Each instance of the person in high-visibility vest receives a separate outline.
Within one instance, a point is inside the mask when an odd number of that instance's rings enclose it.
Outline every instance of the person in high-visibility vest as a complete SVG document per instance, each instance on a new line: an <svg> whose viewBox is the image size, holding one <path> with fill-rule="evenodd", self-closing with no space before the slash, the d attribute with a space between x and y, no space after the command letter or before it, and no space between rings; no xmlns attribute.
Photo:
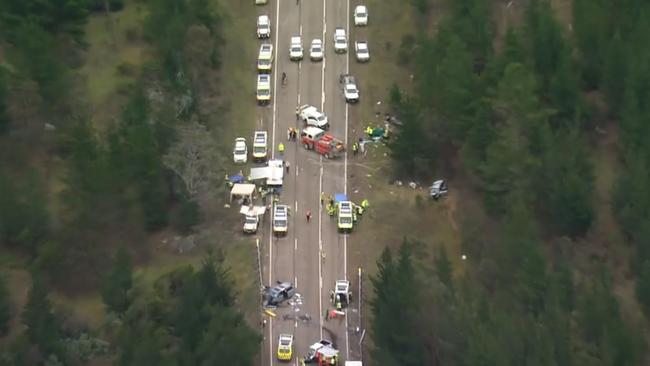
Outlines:
<svg viewBox="0 0 650 366"><path fill-rule="evenodd" d="M281 153L283 153L285 149L284 143L283 145L282 141L278 146L278 151Z"/></svg>

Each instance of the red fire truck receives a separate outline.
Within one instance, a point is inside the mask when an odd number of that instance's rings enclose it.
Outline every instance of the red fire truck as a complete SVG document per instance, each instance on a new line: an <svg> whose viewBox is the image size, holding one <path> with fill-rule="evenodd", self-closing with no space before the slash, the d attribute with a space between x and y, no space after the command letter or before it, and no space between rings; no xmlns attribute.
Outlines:
<svg viewBox="0 0 650 366"><path fill-rule="evenodd" d="M313 150L329 159L335 158L345 151L344 143L340 140L327 133L323 130L317 127L310 126L301 131L301 142L306 149Z"/></svg>

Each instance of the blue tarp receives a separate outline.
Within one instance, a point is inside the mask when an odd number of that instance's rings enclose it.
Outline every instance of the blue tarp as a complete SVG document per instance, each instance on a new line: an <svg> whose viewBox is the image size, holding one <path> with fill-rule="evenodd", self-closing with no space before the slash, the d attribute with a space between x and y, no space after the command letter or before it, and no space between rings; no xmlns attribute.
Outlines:
<svg viewBox="0 0 650 366"><path fill-rule="evenodd" d="M243 175L237 174L238 175L233 175L228 178L230 182L235 183L241 183L245 181L245 179Z"/></svg>
<svg viewBox="0 0 650 366"><path fill-rule="evenodd" d="M335 203L337 203L343 201L348 201L347 196L344 194L342 194L338 193L340 194L335 194Z"/></svg>

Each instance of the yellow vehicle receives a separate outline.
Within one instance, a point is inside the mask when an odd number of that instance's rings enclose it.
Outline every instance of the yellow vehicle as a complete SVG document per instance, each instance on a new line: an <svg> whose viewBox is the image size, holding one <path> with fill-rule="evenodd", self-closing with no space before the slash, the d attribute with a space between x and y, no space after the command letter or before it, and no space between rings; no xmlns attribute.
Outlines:
<svg viewBox="0 0 650 366"><path fill-rule="evenodd" d="M257 65L258 71L261 73L270 73L272 69L273 61L273 46L268 43L263 43L260 48Z"/></svg>
<svg viewBox="0 0 650 366"><path fill-rule="evenodd" d="M259 104L269 104L271 97L271 89L270 76L267 74L259 74L257 81L257 90L256 97Z"/></svg>
<svg viewBox="0 0 650 366"><path fill-rule="evenodd" d="M353 211L352 213L353 206L352 202L348 201L340 201L337 205L337 226L340 231L352 231L354 219L353 218Z"/></svg>
<svg viewBox="0 0 650 366"><path fill-rule="evenodd" d="M280 334L279 336L277 352L277 359L281 361L291 361L292 357L293 335L285 334Z"/></svg>

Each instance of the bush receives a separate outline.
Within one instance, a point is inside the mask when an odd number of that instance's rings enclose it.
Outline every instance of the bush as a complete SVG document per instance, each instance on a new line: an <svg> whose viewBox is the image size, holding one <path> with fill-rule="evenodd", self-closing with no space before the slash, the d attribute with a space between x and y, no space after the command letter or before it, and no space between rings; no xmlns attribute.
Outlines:
<svg viewBox="0 0 650 366"><path fill-rule="evenodd" d="M180 205L175 214L173 219L173 223L175 227L180 233L184 234L188 234L194 226L198 224L200 220L200 216L199 207L197 203L193 200L183 199Z"/></svg>
<svg viewBox="0 0 650 366"><path fill-rule="evenodd" d="M105 12L105 0L89 0L89 10L92 12ZM124 0L109 0L109 7L111 12L119 11L123 9L124 5Z"/></svg>

